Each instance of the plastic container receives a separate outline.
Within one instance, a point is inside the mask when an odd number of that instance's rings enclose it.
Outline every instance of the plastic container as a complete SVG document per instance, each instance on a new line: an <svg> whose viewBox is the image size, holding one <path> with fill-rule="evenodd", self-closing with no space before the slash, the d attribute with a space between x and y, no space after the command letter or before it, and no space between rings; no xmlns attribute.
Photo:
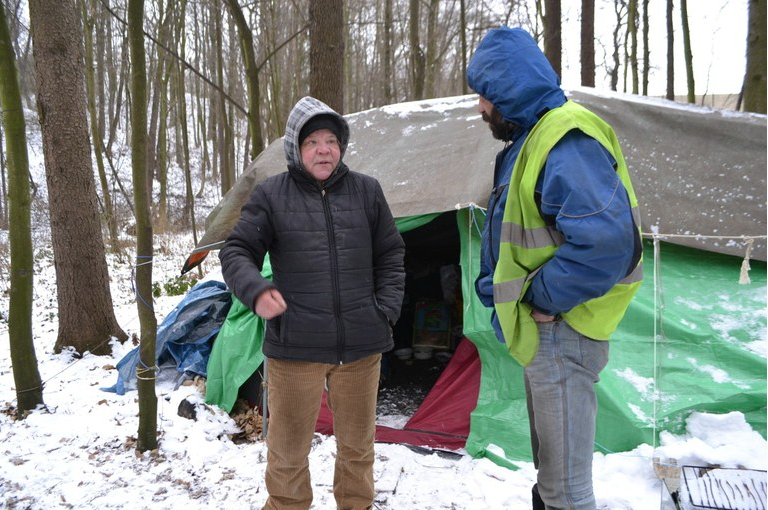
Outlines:
<svg viewBox="0 0 768 510"><path fill-rule="evenodd" d="M433 353L433 349L430 347L416 347L413 351L413 355L415 359L422 360L426 360L432 358Z"/></svg>
<svg viewBox="0 0 768 510"><path fill-rule="evenodd" d="M405 347L407 348L402 348L396 349L393 353L398 359L405 360L410 359L413 353L413 349L409 347Z"/></svg>

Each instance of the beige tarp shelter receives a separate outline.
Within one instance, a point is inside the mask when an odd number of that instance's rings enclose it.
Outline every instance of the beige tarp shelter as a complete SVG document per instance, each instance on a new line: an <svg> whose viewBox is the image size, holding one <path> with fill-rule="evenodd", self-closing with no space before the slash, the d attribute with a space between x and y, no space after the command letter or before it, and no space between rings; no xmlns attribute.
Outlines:
<svg viewBox="0 0 768 510"><path fill-rule="evenodd" d="M746 242L739 236L764 236L753 241L751 257L766 261L766 117L699 107L631 95L599 94L585 90L566 91L568 96L596 112L613 126L621 140L643 215L643 231L669 235L668 242L739 256L745 255ZM493 139L477 111L477 96L470 95L387 106L349 115L351 138L345 161L351 169L375 176L379 179L395 216L405 217L450 210L472 204L485 207L491 186L494 156L502 144ZM220 247L239 215L240 209L255 184L265 177L285 170L283 144L281 138L272 143L247 169L209 217L205 232L187 266L192 268L196 256Z"/></svg>

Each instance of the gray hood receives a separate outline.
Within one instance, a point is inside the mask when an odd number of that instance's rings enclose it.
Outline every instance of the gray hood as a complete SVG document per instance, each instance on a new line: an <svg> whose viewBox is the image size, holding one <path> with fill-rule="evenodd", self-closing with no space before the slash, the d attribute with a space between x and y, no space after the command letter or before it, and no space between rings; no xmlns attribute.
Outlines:
<svg viewBox="0 0 768 510"><path fill-rule="evenodd" d="M290 113L286 125L286 130L284 138L284 146L285 156L289 167L302 168L300 149L298 139L303 126L312 118L320 114L330 115L336 118L341 126L340 155L342 161L349 143L350 131L347 121L339 114L323 102L312 97L307 96L298 101Z"/></svg>

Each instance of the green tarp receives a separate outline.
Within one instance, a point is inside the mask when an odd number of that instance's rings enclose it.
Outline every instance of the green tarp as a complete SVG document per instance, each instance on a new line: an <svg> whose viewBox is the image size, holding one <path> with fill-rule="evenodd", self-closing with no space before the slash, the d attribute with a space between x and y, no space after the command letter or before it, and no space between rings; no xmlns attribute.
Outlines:
<svg viewBox="0 0 768 510"><path fill-rule="evenodd" d="M647 241L645 251L645 280L611 341L610 360L597 386L599 409L595 450L604 452L628 451L643 443L656 444L660 431L684 432L685 418L693 411L717 413L742 412L755 430L766 437L766 266L764 262L751 261L750 284L739 284L742 259L659 242L657 251L651 241ZM471 416L471 431L465 449L474 456L487 456L498 463L507 464L506 460L530 460L529 432L521 368L512 360L487 326L490 314L473 299L469 309L465 308L465 333L478 347L482 363L480 392L477 407ZM459 220L463 241L462 263L464 296L471 292L479 257L479 236L468 220Z"/></svg>
<svg viewBox="0 0 768 510"><path fill-rule="evenodd" d="M597 385L599 408L595 451L628 451L643 443L655 444L661 430L680 433L684 430L684 420L693 410L714 413L742 412L755 430L766 437L766 263L751 261L750 284L739 284L742 259L727 255L721 255L664 243L645 242L645 280L611 342L610 361ZM529 434L521 367L507 354L490 329L490 311L481 305L474 294L474 282L479 266L479 233L484 217L479 209L464 208L458 211L457 226L461 239L462 286L464 301L464 334L477 346L481 361L481 381L477 407L471 415L471 427L465 450L475 457L485 456L498 463L512 467L511 460L530 460ZM239 387L261 363L260 342L262 322L236 300L215 342L208 368L207 401L230 411ZM398 227L404 232L434 219L435 214L398 219Z"/></svg>

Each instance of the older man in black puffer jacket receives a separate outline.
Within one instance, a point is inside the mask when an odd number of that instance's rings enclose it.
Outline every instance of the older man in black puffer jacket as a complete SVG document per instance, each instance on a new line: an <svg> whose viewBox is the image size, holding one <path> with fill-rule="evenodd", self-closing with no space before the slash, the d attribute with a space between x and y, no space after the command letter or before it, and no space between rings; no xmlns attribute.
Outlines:
<svg viewBox="0 0 768 510"><path fill-rule="evenodd" d="M393 347L391 326L398 320L404 291L404 244L379 184L375 179L349 170L342 160L349 141L349 126L343 117L319 100L307 96L298 102L289 115L284 142L288 171L269 178L257 185L219 255L225 280L235 296L267 321L263 350L266 357L270 420L266 480L269 495L264 510L308 509L312 501L308 456L325 384L328 390L328 404L334 415L334 432L338 444L333 491L339 510L371 509L374 496L373 477L375 413L381 354ZM273 270L272 282L264 278L260 272L267 252Z"/></svg>

